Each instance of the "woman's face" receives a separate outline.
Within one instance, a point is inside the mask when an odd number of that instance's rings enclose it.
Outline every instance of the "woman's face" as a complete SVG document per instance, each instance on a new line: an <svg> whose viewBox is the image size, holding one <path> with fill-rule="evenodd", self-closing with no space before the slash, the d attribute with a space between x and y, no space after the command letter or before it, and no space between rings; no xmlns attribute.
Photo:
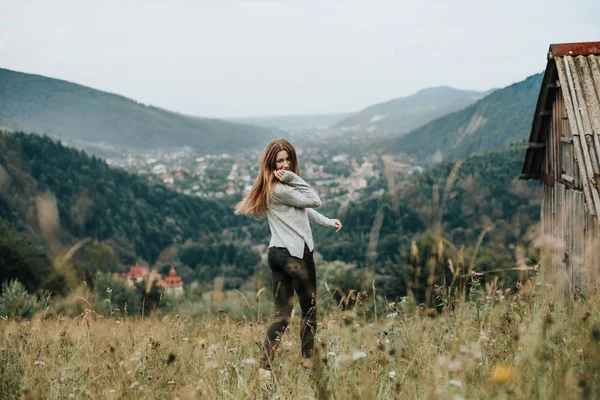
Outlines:
<svg viewBox="0 0 600 400"><path fill-rule="evenodd" d="M276 159L276 170L290 170L291 168L291 161L288 152L284 150L277 152Z"/></svg>

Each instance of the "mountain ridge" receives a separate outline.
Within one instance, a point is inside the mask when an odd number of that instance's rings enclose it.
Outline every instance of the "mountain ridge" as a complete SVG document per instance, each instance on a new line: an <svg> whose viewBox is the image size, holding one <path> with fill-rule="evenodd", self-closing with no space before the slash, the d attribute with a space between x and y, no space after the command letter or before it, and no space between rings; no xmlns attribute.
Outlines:
<svg viewBox="0 0 600 400"><path fill-rule="evenodd" d="M261 146L276 136L277 130L250 125L228 122L218 119L191 116L144 104L119 94L110 93L67 81L0 68L0 127L15 131L24 131L58 135L73 139L95 142L107 142L125 147L136 148L146 148L188 146L202 152L233 151L252 146Z"/></svg>
<svg viewBox="0 0 600 400"><path fill-rule="evenodd" d="M542 80L542 73L532 75L523 80L497 90L473 104L467 107L436 119L412 131L401 137L384 139L375 143L370 147L392 153L404 153L426 163L431 163L462 158L500 148L512 142L521 141L527 138L531 125L531 121Z"/></svg>
<svg viewBox="0 0 600 400"><path fill-rule="evenodd" d="M466 107L483 97L490 91L481 92L456 89L449 86L438 86L422 89L412 95L395 98L368 106L338 122L334 127L341 130L354 131L363 130L369 133L376 133L402 135L439 117Z"/></svg>

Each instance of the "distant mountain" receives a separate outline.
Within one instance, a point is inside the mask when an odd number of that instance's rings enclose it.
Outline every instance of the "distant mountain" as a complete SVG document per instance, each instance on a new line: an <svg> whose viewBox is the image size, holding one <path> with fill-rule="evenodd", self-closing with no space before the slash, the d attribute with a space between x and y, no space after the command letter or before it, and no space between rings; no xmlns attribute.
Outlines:
<svg viewBox="0 0 600 400"><path fill-rule="evenodd" d="M289 129L299 129L325 127L336 123L349 115L349 113L333 113L331 114L284 115L272 116L240 117L228 118L227 120L238 123L251 124L271 128L275 128L284 130Z"/></svg>
<svg viewBox="0 0 600 400"><path fill-rule="evenodd" d="M388 139L377 142L372 147L391 153L405 153L415 157L423 162L438 162L444 160L464 158L476 153L481 153L502 147L510 142L521 141L527 138L531 127L531 123L542 80L542 74L536 74L522 81L501 89L497 90L474 104L466 108L435 120L399 138Z"/></svg>
<svg viewBox="0 0 600 400"><path fill-rule="evenodd" d="M424 89L410 96L398 98L370 106L338 122L334 127L351 132L389 133L401 135L444 115L465 108L485 96L488 92L481 92L460 90L445 86Z"/></svg>
<svg viewBox="0 0 600 400"><path fill-rule="evenodd" d="M251 146L262 146L277 135L273 130L249 125L238 124L215 119L191 117L140 103L122 96L104 92L65 81L3 69L0 69L0 128L33 132L41 134L54 134L68 138L93 142L106 142L116 145L133 148L148 148L190 146L201 152L233 151Z"/></svg>

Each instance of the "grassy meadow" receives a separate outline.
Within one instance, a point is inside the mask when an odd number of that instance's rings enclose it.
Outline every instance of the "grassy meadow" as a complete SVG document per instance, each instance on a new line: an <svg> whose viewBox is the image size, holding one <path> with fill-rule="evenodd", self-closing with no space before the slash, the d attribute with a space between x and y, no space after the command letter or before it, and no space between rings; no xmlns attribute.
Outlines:
<svg viewBox="0 0 600 400"><path fill-rule="evenodd" d="M313 368L306 370L301 366L298 309L280 343L273 365L273 379L261 382L258 377L263 338L270 321L272 297L267 279L250 282L242 291L193 293L191 288L177 301L153 297L152 274L142 288L143 302L140 313L134 303L137 294L110 271L95 276L92 289L71 256L89 240L78 240L68 251L61 241L57 201L37 200L40 227L53 257L51 265L46 256L31 259L41 266L39 276L46 278L53 270L61 273L68 288L65 297L46 295L36 297L14 282L2 288L0 299L0 399L340 399L600 399L600 295L594 285L576 294L566 289L571 283L548 275L552 264L562 265L560 245L541 238L531 258L523 245L503 248L509 267L500 270L476 255L490 226L482 229L475 247L467 250L453 245L443 237L443 211L460 166L458 162L451 172L442 196L434 190L437 222L420 241L412 240L408 267L395 276L406 284L408 296L390 300L378 293L373 271L376 258L357 274L363 276L356 290L332 286L333 282L352 281L354 276L344 263L327 263L329 269L318 268L318 324ZM369 240L370 256L377 250L378 230L373 228ZM168 259L173 256L169 246L161 252L155 265L160 265L163 254ZM106 258L98 257L97 265L107 267ZM548 246L552 251L540 252L542 246ZM160 301L173 303L161 308Z"/></svg>
<svg viewBox="0 0 600 400"><path fill-rule="evenodd" d="M418 398L437 399L512 398L538 399L597 398L600 394L600 297L597 293L569 300L539 278L526 281L514 288L500 289L496 280L482 284L482 277L472 274L469 283L470 296L451 297L445 288L434 287L439 308L427 309L407 297L395 303L386 303L364 292L342 310L337 307L320 307L315 363L311 370L302 369L299 347L299 318L295 315L281 342L270 381L258 382L258 366L263 336L269 320L251 312L257 306L239 294L239 305L247 310L245 319L231 318L225 310L196 318L176 314L154 315L144 318L103 315L89 308L76 317L45 316L43 310L30 319L17 320L4 318L0 321L0 399L17 399L194 399L198 398L339 399L353 398L372 399ZM328 303L324 294L320 303Z"/></svg>

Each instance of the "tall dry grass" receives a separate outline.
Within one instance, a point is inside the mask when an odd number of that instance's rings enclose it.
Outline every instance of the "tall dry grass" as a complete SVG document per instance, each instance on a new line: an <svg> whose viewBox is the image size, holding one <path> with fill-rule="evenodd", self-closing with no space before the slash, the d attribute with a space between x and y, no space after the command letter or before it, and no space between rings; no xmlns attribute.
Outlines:
<svg viewBox="0 0 600 400"><path fill-rule="evenodd" d="M0 321L0 398L122 398L126 399L203 398L357 398L376 399L399 398L557 398L597 398L600 394L600 299L596 292L576 302L567 300L545 284L532 279L517 287L502 291L492 283L483 286L475 275L471 280L471 298L463 302L444 301L444 292L437 291L441 311L435 318L408 298L387 305L382 317L376 320L364 312L330 310L319 319L315 368L306 372L301 366L298 318L293 320L278 349L273 380L262 384L257 379L257 366L267 322L259 319L236 322L225 313L198 319L177 315L145 318L109 318L88 310L77 317L44 319L41 313L30 320L18 321L4 319ZM356 307L373 307L366 301Z"/></svg>

